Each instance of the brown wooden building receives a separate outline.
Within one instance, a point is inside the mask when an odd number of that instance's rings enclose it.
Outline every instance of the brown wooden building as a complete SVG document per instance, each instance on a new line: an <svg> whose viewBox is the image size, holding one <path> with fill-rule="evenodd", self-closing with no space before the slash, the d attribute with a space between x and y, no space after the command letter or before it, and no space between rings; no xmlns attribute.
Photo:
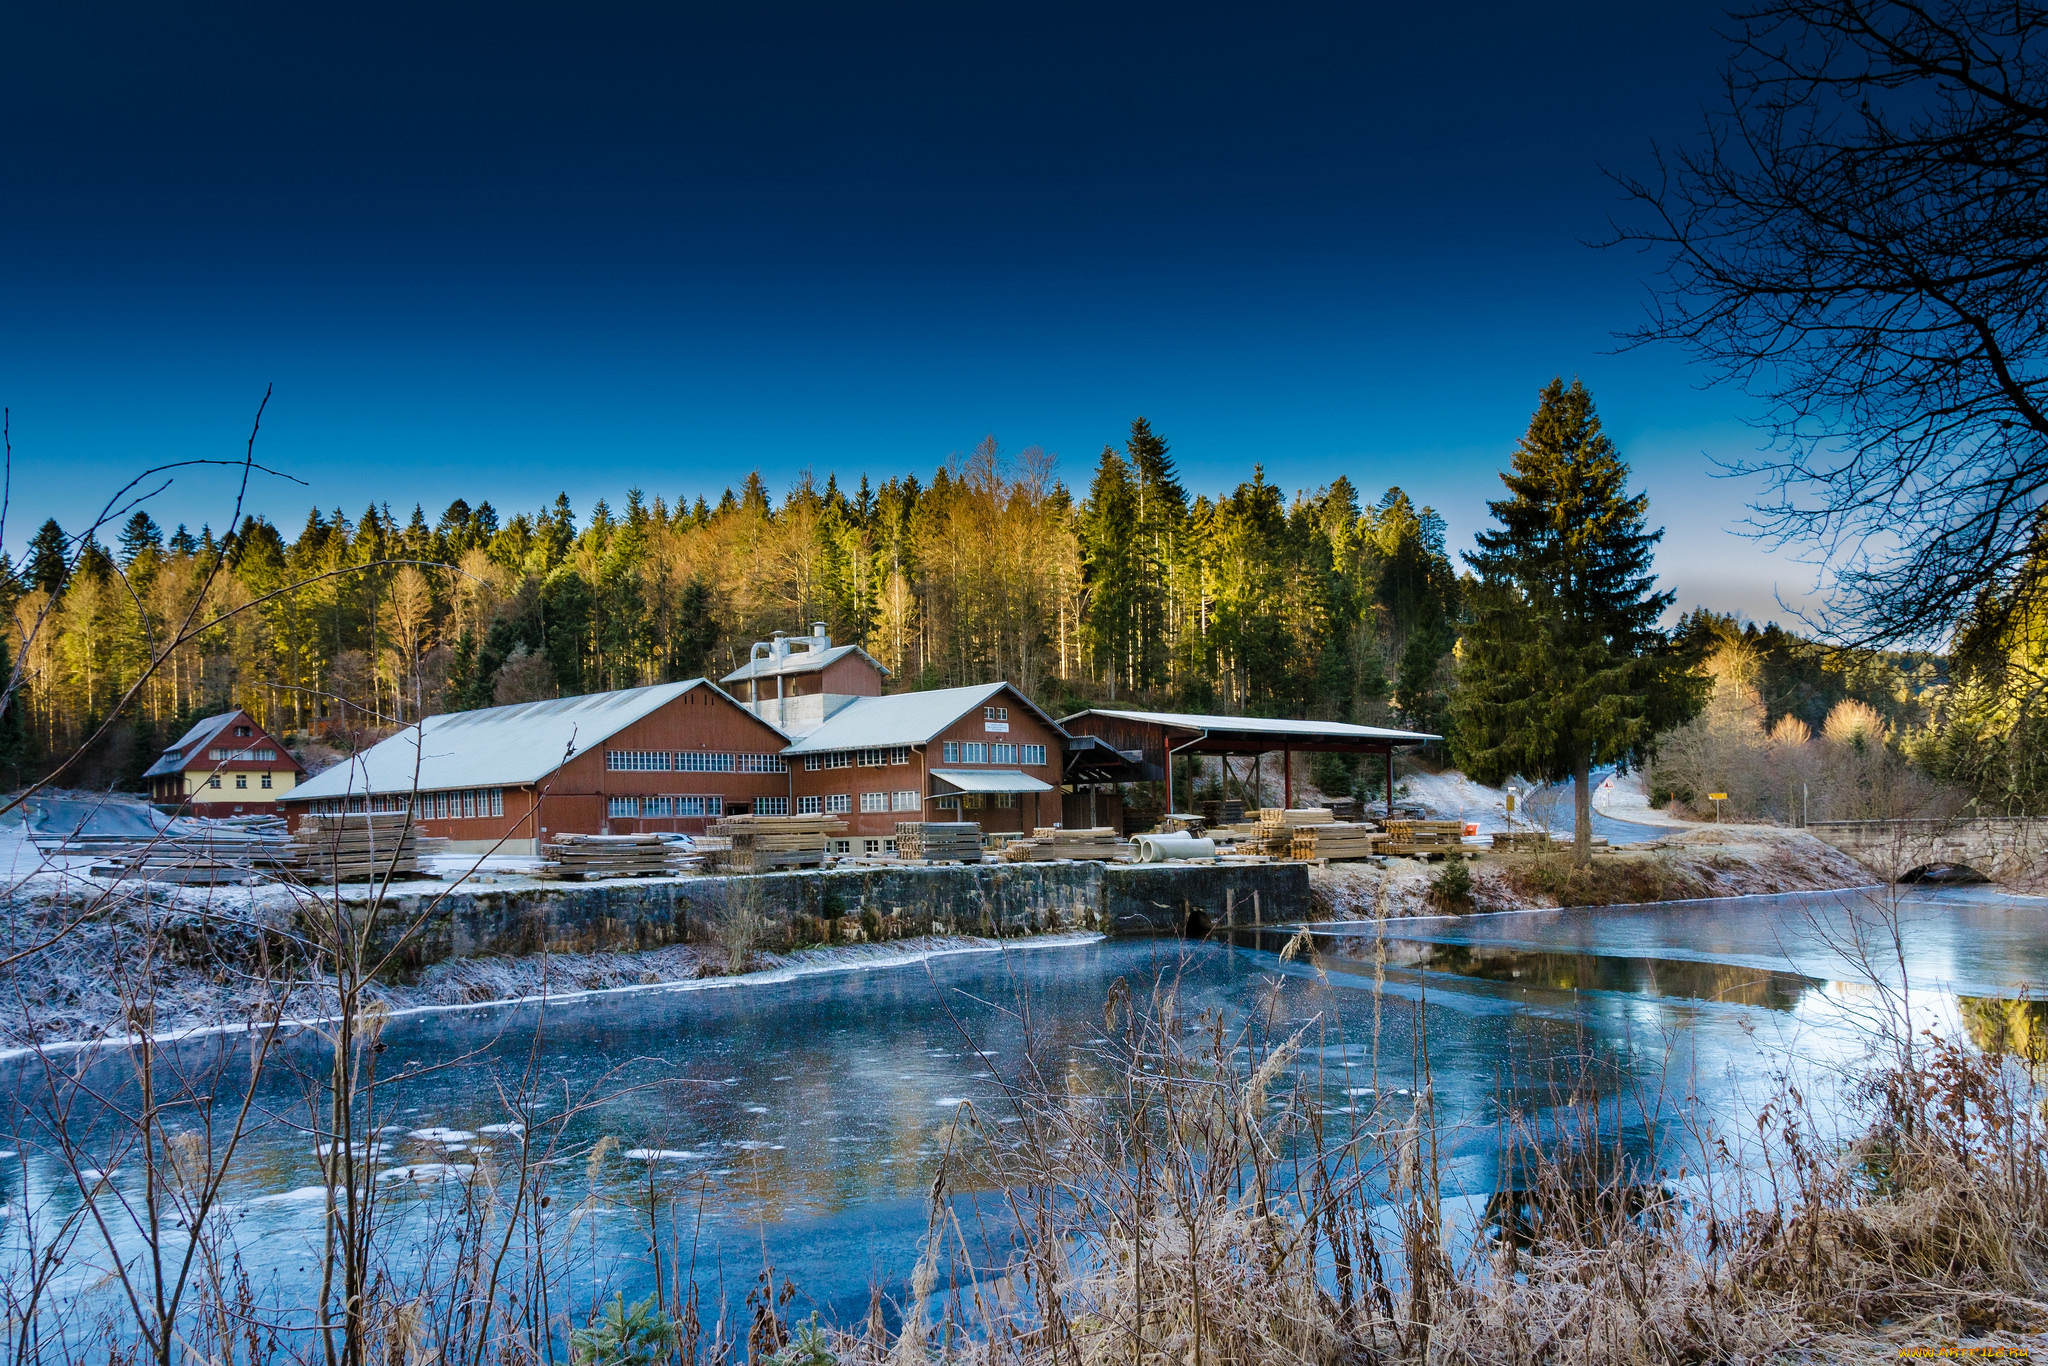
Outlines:
<svg viewBox="0 0 2048 1366"><path fill-rule="evenodd" d="M754 644L748 663L721 678L721 685L757 715L793 738L809 733L846 706L861 699L881 696L889 670L857 645L834 645L823 622L814 624L812 635L793 637L778 631L771 640Z"/></svg>
<svg viewBox="0 0 2048 1366"><path fill-rule="evenodd" d="M459 852L535 853L540 842L560 833L702 832L710 822L736 810L781 815L792 808L791 774L782 754L788 738L706 679L435 716L308 780L289 795L288 812L399 811L413 803L421 834L448 837Z"/></svg>
<svg viewBox="0 0 2048 1366"><path fill-rule="evenodd" d="M238 709L198 721L145 772L153 804L183 813L207 817L272 814L306 774L303 768L287 749L267 733L246 711Z"/></svg>
<svg viewBox="0 0 2048 1366"><path fill-rule="evenodd" d="M797 813L838 814L850 827L837 852L878 853L887 849L898 821L973 821L989 833L1021 832L1058 822L1066 736L1060 726L1008 683L865 697L847 704L784 751L790 767Z"/></svg>

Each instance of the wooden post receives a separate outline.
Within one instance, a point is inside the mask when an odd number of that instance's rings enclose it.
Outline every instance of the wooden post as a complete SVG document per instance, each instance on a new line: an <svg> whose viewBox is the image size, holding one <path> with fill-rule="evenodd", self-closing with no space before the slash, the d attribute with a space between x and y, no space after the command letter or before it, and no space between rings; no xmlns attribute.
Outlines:
<svg viewBox="0 0 2048 1366"><path fill-rule="evenodd" d="M1283 748L1283 806L1292 809L1291 757L1292 753L1291 748Z"/></svg>

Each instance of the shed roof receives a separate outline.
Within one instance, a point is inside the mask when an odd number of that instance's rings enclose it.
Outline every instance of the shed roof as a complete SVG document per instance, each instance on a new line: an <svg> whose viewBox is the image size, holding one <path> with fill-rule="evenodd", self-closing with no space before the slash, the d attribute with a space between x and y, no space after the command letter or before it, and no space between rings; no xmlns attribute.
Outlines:
<svg viewBox="0 0 2048 1366"><path fill-rule="evenodd" d="M795 675L819 671L851 654L858 654L886 678L891 672L858 645L846 644L819 651L808 650L795 652L780 658L771 657L750 659L747 664L724 676L720 681L729 684L756 678Z"/></svg>
<svg viewBox="0 0 2048 1366"><path fill-rule="evenodd" d="M816 729L795 741L783 752L790 755L883 746L927 743L964 714L1005 690L1012 692L1025 707L1058 731L1058 724L1007 683L999 682L974 686L901 693L880 697L863 697L850 702Z"/></svg>
<svg viewBox="0 0 2048 1366"><path fill-rule="evenodd" d="M1051 785L1018 769L932 769L931 776L941 780L962 792L979 793L1035 793L1052 791Z"/></svg>
<svg viewBox="0 0 2048 1366"><path fill-rule="evenodd" d="M144 773L145 778L185 772L201 755L203 750L236 718L247 716L244 709L236 708L196 722L174 745L167 749ZM282 752L280 758L296 769L303 770L288 752Z"/></svg>
<svg viewBox="0 0 2048 1366"><path fill-rule="evenodd" d="M1093 708L1062 718L1062 724L1092 715L1183 730L1272 737L1277 742L1292 738L1329 742L1374 742L1396 744L1419 744L1443 738L1432 734L1336 722L1238 716L1169 713Z"/></svg>
<svg viewBox="0 0 2048 1366"><path fill-rule="evenodd" d="M701 678L660 685L433 716L297 786L285 799L292 802L352 795L537 783L569 759L696 688L705 688L733 700L707 680ZM780 738L783 733L765 721L761 724Z"/></svg>

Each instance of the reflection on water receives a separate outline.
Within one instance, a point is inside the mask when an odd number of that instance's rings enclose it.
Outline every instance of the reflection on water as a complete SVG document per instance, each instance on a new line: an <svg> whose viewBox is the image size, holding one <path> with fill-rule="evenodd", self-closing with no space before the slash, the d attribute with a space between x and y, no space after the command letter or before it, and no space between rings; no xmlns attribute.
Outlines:
<svg viewBox="0 0 2048 1366"><path fill-rule="evenodd" d="M1806 993L1826 986L1824 980L1793 972L1699 960L1535 950L1506 946L1380 938L1356 931L1311 933L1318 964L1343 972L1369 971L1382 953L1388 970L1429 973L1560 992L1618 992L1652 998L1680 998L1791 1011ZM1268 929L1230 931L1218 936L1244 947L1279 952L1299 932Z"/></svg>
<svg viewBox="0 0 2048 1366"><path fill-rule="evenodd" d="M2048 1065L2048 1001L2020 998L1962 996L1957 998L1958 1012L1972 1043L1985 1052L2013 1056L2035 1065Z"/></svg>

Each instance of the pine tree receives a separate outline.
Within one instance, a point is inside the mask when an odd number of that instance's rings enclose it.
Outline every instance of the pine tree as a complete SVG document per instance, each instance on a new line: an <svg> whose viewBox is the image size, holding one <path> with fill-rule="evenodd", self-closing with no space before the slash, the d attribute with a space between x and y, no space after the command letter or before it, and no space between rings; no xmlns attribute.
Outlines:
<svg viewBox="0 0 2048 1366"><path fill-rule="evenodd" d="M1696 714L1705 697L1701 681L1656 625L1674 595L1654 591L1651 551L1663 532L1646 530L1647 495L1627 496L1628 468L1602 430L1586 387L1555 380L1547 388L1502 480L1511 496L1488 504L1499 528L1478 534L1479 551L1465 556L1479 576L1464 644L1460 691L1452 712L1457 750L1468 774L1493 784L1515 774L1544 781L1573 780L1576 800L1575 865L1591 863L1590 769L1602 764L1640 765L1657 733Z"/></svg>
<svg viewBox="0 0 2048 1366"><path fill-rule="evenodd" d="M162 551L162 531L146 511L137 510L125 525L119 539L119 562L125 568L131 566L148 551Z"/></svg>
<svg viewBox="0 0 2048 1366"><path fill-rule="evenodd" d="M25 577L31 586L54 595L63 587L70 571L67 539L56 519L48 519L31 540L28 550Z"/></svg>

